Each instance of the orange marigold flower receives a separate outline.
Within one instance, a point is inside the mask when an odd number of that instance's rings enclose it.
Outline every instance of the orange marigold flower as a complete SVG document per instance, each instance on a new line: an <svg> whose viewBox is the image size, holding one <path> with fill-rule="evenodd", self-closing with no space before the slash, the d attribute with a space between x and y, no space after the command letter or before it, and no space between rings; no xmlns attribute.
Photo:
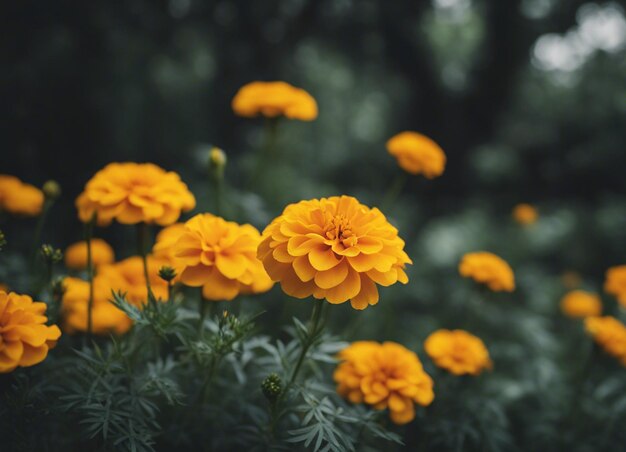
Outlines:
<svg viewBox="0 0 626 452"><path fill-rule="evenodd" d="M606 316L602 317L589 317L585 319L585 330L593 339L605 352L618 359L622 364L626 366L626 326L619 320L611 316Z"/></svg>
<svg viewBox="0 0 626 452"><path fill-rule="evenodd" d="M391 420L398 425L406 424L415 418L415 403L425 407L434 400L433 381L425 371L417 355L403 346L393 342L380 343L372 341L357 341L346 348L338 354L341 362L336 369L333 376L337 386L337 393L353 403L365 403L377 409L389 409Z"/></svg>
<svg viewBox="0 0 626 452"><path fill-rule="evenodd" d="M483 370L492 368L492 362L487 349L481 339L463 330L452 330L440 329L429 335L424 344L425 351L438 367L442 368L455 375L479 375Z"/></svg>
<svg viewBox="0 0 626 452"><path fill-rule="evenodd" d="M511 268L507 262L495 254L488 252L473 252L464 255L459 265L459 271L461 276L474 279L478 283L484 284L493 291L503 291L512 292L515 288L514 274Z"/></svg>
<svg viewBox="0 0 626 452"><path fill-rule="evenodd" d="M94 334L124 333L129 330L132 325L132 321L126 314L111 303L112 290L118 290L122 284L118 276L104 275L97 274L94 278L94 293L92 313L92 330ZM71 334L77 331L87 332L88 318L88 303L90 286L88 282L78 278L69 277L64 279L65 292L63 298L63 306L64 330Z"/></svg>
<svg viewBox="0 0 626 452"><path fill-rule="evenodd" d="M146 303L147 299L147 290L143 262L141 256L133 256L113 264L100 266L97 274L104 276L108 279L111 285L111 289L125 293L127 301L139 307ZM168 286L166 282L158 276L158 269L165 265L169 265L168 261L151 255L147 256L148 274L151 289L156 299L167 300L168 296Z"/></svg>
<svg viewBox="0 0 626 452"><path fill-rule="evenodd" d="M253 117L261 115L271 118L280 116L305 121L314 120L318 114L318 108L315 99L306 91L281 81L273 82L265 82L255 81L247 84L240 88L232 101L232 108L237 115L245 117Z"/></svg>
<svg viewBox="0 0 626 452"><path fill-rule="evenodd" d="M404 170L413 175L423 174L425 178L432 179L439 176L444 172L446 161L446 156L440 146L428 137L415 132L406 131L398 134L389 139L386 144L388 152L397 159L399 166Z"/></svg>
<svg viewBox="0 0 626 452"><path fill-rule="evenodd" d="M626 307L626 265L620 265L609 268L606 273L604 288L605 292L616 297L618 301L622 306Z"/></svg>
<svg viewBox="0 0 626 452"><path fill-rule="evenodd" d="M258 230L249 224L240 225L234 222L229 222L219 217L207 213L196 215L184 224L184 230L173 246L176 267L181 268L180 279L183 284L196 287L203 286L203 297L215 301L231 300L241 293L260 293L268 291L273 284L256 255L261 236ZM166 250L167 236L156 247L162 251Z"/></svg>
<svg viewBox="0 0 626 452"><path fill-rule="evenodd" d="M60 330L57 325L47 326L46 304L41 302L34 302L30 296L0 291L0 373L12 372L17 367L28 367L39 363L45 359L49 350L55 345L61 334Z"/></svg>
<svg viewBox="0 0 626 452"><path fill-rule="evenodd" d="M4 210L13 214L28 216L35 216L40 214L42 210L44 202L44 195L41 190L32 185L24 183L14 176L4 175L0 175L0 210Z"/></svg>
<svg viewBox="0 0 626 452"><path fill-rule="evenodd" d="M512 215L514 220L521 225L526 226L534 224L538 219L539 215L537 209L533 206L529 204L525 203L520 203L513 208Z"/></svg>
<svg viewBox="0 0 626 452"><path fill-rule="evenodd" d="M409 281L403 268L413 262L404 251L404 242L398 235L398 230L390 224L380 210L362 205L357 199L347 196L316 199L289 205L264 231L258 254L271 278L280 282L284 292L296 298L314 297L335 304L343 303L350 300L352 307L360 310L377 303L379 299L377 285L389 286L398 282L405 284Z"/></svg>
<svg viewBox="0 0 626 452"><path fill-rule="evenodd" d="M98 225L104 226L110 224L114 219L123 224L154 223L164 226L174 223L182 213L195 208L195 199L177 173L166 171L151 163L140 164L134 163L111 163L101 170L87 183L84 191L76 200L80 221L89 222L96 213Z"/></svg>
<svg viewBox="0 0 626 452"><path fill-rule="evenodd" d="M583 318L591 316L600 316L602 312L602 303L600 298L597 294L581 290L576 290L568 292L561 300L560 305L562 313L567 316L575 318Z"/></svg>
<svg viewBox="0 0 626 452"><path fill-rule="evenodd" d="M81 270L87 268L87 241L82 241L73 244L68 247L65 252L65 265L69 268L75 270ZM94 266L105 264L109 264L115 261L115 257L114 252L111 246L103 240L95 237L91 242L92 261Z"/></svg>
<svg viewBox="0 0 626 452"><path fill-rule="evenodd" d="M176 223L162 229L157 235L152 251L152 255L162 260L175 270L178 276L182 272L183 268L175 257L175 244L186 229L184 223ZM175 281L179 281L178 277Z"/></svg>

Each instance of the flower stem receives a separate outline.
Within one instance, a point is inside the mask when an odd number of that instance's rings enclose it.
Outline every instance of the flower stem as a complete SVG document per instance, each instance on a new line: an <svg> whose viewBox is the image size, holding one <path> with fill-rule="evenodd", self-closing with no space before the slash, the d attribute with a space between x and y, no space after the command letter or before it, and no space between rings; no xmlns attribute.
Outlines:
<svg viewBox="0 0 626 452"><path fill-rule="evenodd" d="M323 330L323 324L319 324L322 317L322 311L324 304L324 300L315 300L313 310L311 315L311 319L305 340L302 346L302 349L297 362L287 386L291 386L295 381L297 377L308 351L315 341L316 336Z"/></svg>
<svg viewBox="0 0 626 452"><path fill-rule="evenodd" d="M395 202L405 186L408 179L407 173L403 172L398 174L392 184L387 191L380 205L380 209L384 211L392 207Z"/></svg>
<svg viewBox="0 0 626 452"><path fill-rule="evenodd" d="M154 299L154 295L151 289L149 275L147 258L146 249L146 240L148 224L142 222L137 224L137 240L138 252L142 259L143 263L144 277L146 282L147 294L147 301Z"/></svg>
<svg viewBox="0 0 626 452"><path fill-rule="evenodd" d="M42 210L37 222L33 239L33 244L31 252L31 262L34 269L35 267L37 254L40 244L48 212L54 203L54 199L45 199Z"/></svg>
<svg viewBox="0 0 626 452"><path fill-rule="evenodd" d="M257 155L257 159L255 167L249 181L249 187L252 188L258 183L261 175L263 173L266 166L271 160L275 158L277 153L278 129L279 118L266 118L265 122L264 141L261 151Z"/></svg>
<svg viewBox="0 0 626 452"><path fill-rule="evenodd" d="M88 309L87 310L87 337L91 339L93 327L93 320L92 315L94 299L94 275L93 266L92 243L94 223L96 219L95 214L89 222L85 224L85 239L87 247L87 276L89 284Z"/></svg>

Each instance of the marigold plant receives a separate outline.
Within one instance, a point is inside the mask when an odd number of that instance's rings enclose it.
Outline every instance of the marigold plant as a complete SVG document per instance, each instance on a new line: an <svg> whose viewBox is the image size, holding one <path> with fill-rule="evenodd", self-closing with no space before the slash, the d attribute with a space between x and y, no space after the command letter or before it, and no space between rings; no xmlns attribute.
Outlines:
<svg viewBox="0 0 626 452"><path fill-rule="evenodd" d="M245 117L254 117L260 115L271 118L282 116L291 119L306 121L314 120L318 114L318 108L315 99L306 91L281 81L271 82L256 81L247 84L240 88L232 101L232 108L237 115Z"/></svg>
<svg viewBox="0 0 626 452"><path fill-rule="evenodd" d="M42 210L45 198L43 192L35 186L24 183L18 178L13 176L0 174L0 209L16 215L31 216L35 216L40 214Z"/></svg>
<svg viewBox="0 0 626 452"><path fill-rule="evenodd" d="M602 303L600 297L594 293L580 290L569 291L561 300L560 305L561 312L568 317L579 318L583 318L591 316L600 316L602 312Z"/></svg>
<svg viewBox="0 0 626 452"><path fill-rule="evenodd" d="M182 213L195 208L195 199L177 173L166 171L156 165L149 163L142 164L134 163L111 163L94 175L76 201L80 220L89 223L95 214L98 224L102 226L110 224L113 219L123 224L154 223L165 226L176 222Z"/></svg>
<svg viewBox="0 0 626 452"><path fill-rule="evenodd" d="M34 302L30 296L9 292L0 291L0 373L10 372L19 367L28 367L39 363L45 359L50 348L54 347L61 334L60 329L55 325L50 326L46 325L48 319L46 315L46 304L41 302Z"/></svg>
<svg viewBox="0 0 626 452"><path fill-rule="evenodd" d="M183 284L196 287L202 286L203 297L214 301L231 300L241 293L261 293L269 290L273 283L256 257L256 251L261 239L260 231L248 224L240 225L234 222L230 222L208 213L196 215L184 224L184 229L172 247L175 267L181 269L180 279ZM173 230L163 236L157 244L157 250L166 253L169 248L169 238L179 232Z"/></svg>
<svg viewBox="0 0 626 452"><path fill-rule="evenodd" d="M618 301L622 306L626 307L626 265L620 265L609 268L606 272L604 287L605 292L616 297Z"/></svg>
<svg viewBox="0 0 626 452"><path fill-rule="evenodd" d="M488 252L473 252L464 255L459 265L459 272L461 276L472 279L478 283L486 285L490 289L495 292L502 291L512 292L515 288L515 283L513 271L507 262L495 254Z"/></svg>
<svg viewBox="0 0 626 452"><path fill-rule="evenodd" d="M437 366L450 372L455 375L478 375L487 369L492 369L492 363L488 350L481 339L463 330L450 330L442 329L434 332L428 336L424 344L425 351Z"/></svg>
<svg viewBox="0 0 626 452"><path fill-rule="evenodd" d="M513 208L512 215L513 219L519 224L524 226L528 226L534 224L538 220L539 216L537 209L533 206L527 203L520 203Z"/></svg>
<svg viewBox="0 0 626 452"><path fill-rule="evenodd" d="M398 134L389 139L386 144L388 152L397 159L399 166L404 170L411 174L416 175L421 174L428 179L432 179L439 176L444 172L446 161L446 156L440 146L436 144L433 140L421 134L409 131L405 131Z"/></svg>
<svg viewBox="0 0 626 452"><path fill-rule="evenodd" d="M588 317L585 321L585 330L602 349L607 353L616 358L626 367L626 326L619 320L611 316L605 316L603 317Z"/></svg>
<svg viewBox="0 0 626 452"><path fill-rule="evenodd" d="M392 226L377 208L372 209L359 203L358 199L348 196L336 196L328 198L316 199L289 205L264 231L258 254L271 278L280 283L284 292L296 298L305 298L311 296L336 304L350 300L352 307L360 310L377 303L379 299L377 285L389 286L398 282L405 284L409 281L404 269L406 265L413 263L404 250L405 243L398 235L398 230Z"/></svg>
<svg viewBox="0 0 626 452"><path fill-rule="evenodd" d="M397 424L406 424L415 418L415 403L425 407L434 400L433 381L425 371L417 355L403 346L393 342L357 341L340 352L339 357L341 361L334 373L334 379L337 384L337 392L343 397L354 403L365 403L377 409L389 409L391 420Z"/></svg>
<svg viewBox="0 0 626 452"><path fill-rule="evenodd" d="M81 241L71 245L66 249L64 254L65 264L69 269L76 270L82 270L87 268L88 264L87 260L88 254L86 241ZM99 238L95 238L91 240L91 252L92 264L95 266L113 263L115 259L114 249L105 241Z"/></svg>

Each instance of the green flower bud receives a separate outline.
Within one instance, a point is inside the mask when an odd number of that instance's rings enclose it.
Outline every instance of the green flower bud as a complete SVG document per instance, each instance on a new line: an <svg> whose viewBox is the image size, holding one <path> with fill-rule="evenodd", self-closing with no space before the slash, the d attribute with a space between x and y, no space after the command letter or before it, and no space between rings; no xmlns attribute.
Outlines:
<svg viewBox="0 0 626 452"><path fill-rule="evenodd" d="M4 233L0 229L0 250L2 250L3 246L5 246L7 242L6 241Z"/></svg>
<svg viewBox="0 0 626 452"><path fill-rule="evenodd" d="M213 147L209 152L209 163L210 167L213 171L217 170L221 170L225 167L227 162L227 158L225 152L221 149L217 147Z"/></svg>
<svg viewBox="0 0 626 452"><path fill-rule="evenodd" d="M61 195L61 190L60 186L57 182L53 180L48 180L50 181L45 182L42 188L44 194L46 199L53 200L57 198Z"/></svg>
<svg viewBox="0 0 626 452"><path fill-rule="evenodd" d="M63 254L60 249L56 249L51 245L45 244L41 246L41 253L45 260L50 263L56 263L60 262L63 258Z"/></svg>
<svg viewBox="0 0 626 452"><path fill-rule="evenodd" d="M272 373L262 382L262 392L269 402L275 402L280 395L282 391L282 382L280 378L276 373Z"/></svg>
<svg viewBox="0 0 626 452"><path fill-rule="evenodd" d="M158 274L158 276L165 281L169 283L170 282L177 277L177 273L174 268L173 268L169 266L163 266L159 269Z"/></svg>

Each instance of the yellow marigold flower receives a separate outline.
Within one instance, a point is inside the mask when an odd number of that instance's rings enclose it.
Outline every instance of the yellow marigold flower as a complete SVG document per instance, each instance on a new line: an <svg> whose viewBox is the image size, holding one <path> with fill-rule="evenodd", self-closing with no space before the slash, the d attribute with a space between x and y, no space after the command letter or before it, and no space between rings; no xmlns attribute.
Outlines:
<svg viewBox="0 0 626 452"><path fill-rule="evenodd" d="M314 120L318 114L318 108L315 99L306 91L281 81L273 82L265 82L255 81L247 84L240 88L232 101L232 108L237 115L245 117L254 117L260 115L271 118L280 116L305 121Z"/></svg>
<svg viewBox="0 0 626 452"><path fill-rule="evenodd" d="M602 317L589 317L585 319L585 328L587 332L604 351L618 359L622 364L626 366L626 326L617 319L611 316L606 316Z"/></svg>
<svg viewBox="0 0 626 452"><path fill-rule="evenodd" d="M463 330L452 330L440 329L429 335L424 344L425 351L438 367L442 368L455 375L479 375L483 370L492 368L492 362L487 349L481 339Z"/></svg>
<svg viewBox="0 0 626 452"><path fill-rule="evenodd" d="M185 232L186 228L184 223L176 223L162 229L157 235L152 251L152 255L167 262L167 265L173 268L179 276L183 269L183 268L175 257L175 245L181 235Z"/></svg>
<svg viewBox="0 0 626 452"><path fill-rule="evenodd" d="M143 259L139 256L133 256L113 264L100 266L97 274L104 276L108 279L111 285L111 289L125 293L128 301L140 307L147 301L147 290L144 272ZM165 265L169 265L168 261L164 259L149 255L147 256L148 274L151 289L156 299L167 300L168 296L168 287L166 282L158 276L158 269Z"/></svg>
<svg viewBox="0 0 626 452"><path fill-rule="evenodd" d="M261 293L269 290L273 284L256 255L261 236L258 230L249 224L241 225L207 213L196 215L184 224L184 230L173 246L176 267L181 268L180 279L183 284L196 287L203 286L203 297L215 301L231 300L241 293ZM169 248L164 244L168 243L167 237L158 243L157 249L162 251Z"/></svg>
<svg viewBox="0 0 626 452"><path fill-rule="evenodd" d="M537 209L533 206L529 204L525 203L520 203L513 208L512 215L514 220L521 225L526 226L533 224L536 222L539 216Z"/></svg>
<svg viewBox="0 0 626 452"><path fill-rule="evenodd" d="M413 175L422 174L428 179L432 179L439 176L444 172L446 161L446 156L440 146L428 137L415 132L406 131L398 134L389 139L386 144L388 152L397 159L399 166L404 170Z"/></svg>
<svg viewBox="0 0 626 452"><path fill-rule="evenodd" d="M578 318L583 318L591 316L599 316L602 312L602 304L600 298L597 294L581 290L575 290L568 293L561 299L560 306L562 313L569 317Z"/></svg>
<svg viewBox="0 0 626 452"><path fill-rule="evenodd" d="M65 252L65 265L69 268L75 270L81 270L87 268L87 241L82 241L73 244L68 247ZM114 252L111 246L103 240L98 238L91 239L92 262L94 266L105 264L109 264L115 261L115 257Z"/></svg>
<svg viewBox="0 0 626 452"><path fill-rule="evenodd" d="M28 367L39 363L45 359L49 350L55 345L61 334L60 330L57 325L47 326L46 304L41 302L34 302L30 296L0 291L0 373L12 372L17 367Z"/></svg>
<svg viewBox="0 0 626 452"><path fill-rule="evenodd" d="M124 333L129 330L132 325L132 320L110 302L112 296L112 290L119 290L120 282L119 277L112 278L106 275L95 275L94 280L94 293L92 315L92 330L94 334ZM88 282L78 278L69 277L64 279L65 292L63 298L63 308L64 330L71 334L77 331L87 332L88 318L88 303L90 286Z"/></svg>
<svg viewBox="0 0 626 452"><path fill-rule="evenodd" d="M404 251L404 242L398 235L398 230L390 224L377 208L372 209L359 203L357 199L347 196L316 199L289 205L264 231L258 254L271 278L280 282L284 292L296 298L305 298L311 296L336 304L350 300L353 308L361 310L378 302L379 297L376 283L386 287L399 282L406 284L409 280L403 268L413 262Z"/></svg>
<svg viewBox="0 0 626 452"><path fill-rule="evenodd" d="M503 291L512 292L515 288L514 274L511 268L507 262L498 256L489 252L473 252L464 255L459 265L459 271L461 276L474 279L478 283L484 284L489 287L492 291Z"/></svg>
<svg viewBox="0 0 626 452"><path fill-rule="evenodd" d="M76 200L80 221L89 222L95 213L100 226L108 225L114 219L123 224L154 223L164 226L174 223L182 213L195 208L195 199L177 173L168 172L151 163L140 164L134 163L111 163L101 170L87 183L84 191Z"/></svg>
<svg viewBox="0 0 626 452"><path fill-rule="evenodd" d="M34 186L24 183L14 176L4 175L0 175L0 210L4 210L13 214L28 216L35 216L40 214L42 210L44 202L44 196L43 192Z"/></svg>
<svg viewBox="0 0 626 452"><path fill-rule="evenodd" d="M605 292L616 297L618 301L622 306L626 307L626 265L620 265L609 268L606 273L604 288Z"/></svg>
<svg viewBox="0 0 626 452"><path fill-rule="evenodd" d="M433 381L425 371L417 355L401 345L393 342L380 343L372 341L357 341L339 353L340 362L333 376L337 386L337 393L353 403L365 403L377 409L389 409L391 420L398 425L405 424L413 420L415 416L414 403L424 406L428 405L434 400Z"/></svg>

